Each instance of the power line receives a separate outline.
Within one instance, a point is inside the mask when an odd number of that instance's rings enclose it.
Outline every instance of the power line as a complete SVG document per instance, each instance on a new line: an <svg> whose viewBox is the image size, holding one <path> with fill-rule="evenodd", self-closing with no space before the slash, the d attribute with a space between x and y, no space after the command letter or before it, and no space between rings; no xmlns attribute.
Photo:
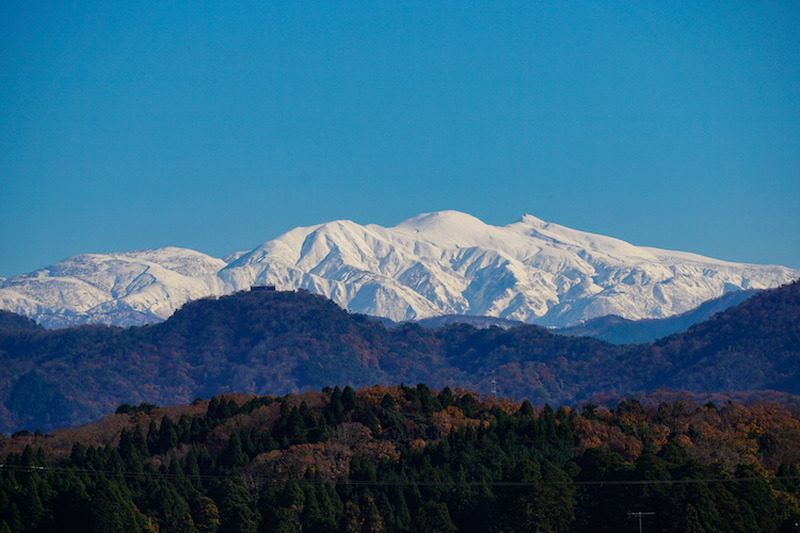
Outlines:
<svg viewBox="0 0 800 533"><path fill-rule="evenodd" d="M768 479L755 477L741 478L711 478L668 480L608 480L598 481L580 480L558 481L492 481L488 480L474 481L424 480L361 480L339 479L334 483L341 484L375 486L456 486L479 487L485 486L506 487L565 486L569 485L588 486L602 486L677 485L711 483L731 483L782 480L800 480L800 476L775 476ZM0 465L0 469L16 472L35 473L47 473L57 475L87 475L91 477L104 476L119 476L131 478L158 477L168 479L196 479L203 480L226 479L235 479L240 475L191 474L187 473L179 474L164 472L147 472L119 471L57 467L10 465ZM261 474L250 474L246 475L256 478L261 482L282 484L287 481L266 478ZM293 481L300 483L324 484L330 482L323 479L298 478Z"/></svg>

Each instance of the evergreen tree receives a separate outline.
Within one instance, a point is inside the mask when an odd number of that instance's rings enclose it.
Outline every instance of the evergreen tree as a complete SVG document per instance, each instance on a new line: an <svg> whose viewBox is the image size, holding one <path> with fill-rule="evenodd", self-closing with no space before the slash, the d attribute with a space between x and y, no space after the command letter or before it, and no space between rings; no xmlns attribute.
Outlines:
<svg viewBox="0 0 800 533"><path fill-rule="evenodd" d="M701 524L698 512L692 504L687 504L686 511L682 526L682 531L689 533L705 533L706 531Z"/></svg>
<svg viewBox="0 0 800 533"><path fill-rule="evenodd" d="M215 502L210 498L199 493L195 493L189 503L194 524L199 533L216 533L219 529L221 524L219 510Z"/></svg>
<svg viewBox="0 0 800 533"><path fill-rule="evenodd" d="M85 524L92 515L93 503L83 481L69 470L55 478L54 488L55 494L50 503L53 515L53 521L59 531L76 533L85 531Z"/></svg>
<svg viewBox="0 0 800 533"><path fill-rule="evenodd" d="M258 522L260 518L255 510L255 503L252 497L242 483L232 480L224 480L217 485L216 490L220 519L220 526L218 532L223 533L256 533Z"/></svg>
<svg viewBox="0 0 800 533"><path fill-rule="evenodd" d="M70 457L70 461L72 465L79 468L83 468L86 463L86 450L84 446L79 442L75 442L72 447Z"/></svg>
<svg viewBox="0 0 800 533"><path fill-rule="evenodd" d="M218 461L220 466L233 469L243 466L249 462L249 458L244 452L241 440L238 435L233 435L228 441L226 447L220 455Z"/></svg>
<svg viewBox="0 0 800 533"><path fill-rule="evenodd" d="M419 511L415 520L415 525L417 530L432 533L451 533L458 530L453 523L447 507L445 503L429 500Z"/></svg>
<svg viewBox="0 0 800 533"><path fill-rule="evenodd" d="M92 514L85 523L87 531L91 531L99 533L123 533L154 532L158 531L158 525L139 511L130 499L122 491L118 483L114 480L108 480L103 477L99 477L96 484L91 492L91 506Z"/></svg>
<svg viewBox="0 0 800 533"><path fill-rule="evenodd" d="M357 402L355 392L350 386L347 386L342 393L342 397L341 399L342 405L345 411L355 410L357 406Z"/></svg>
<svg viewBox="0 0 800 533"><path fill-rule="evenodd" d="M163 454L176 447L179 443L179 439L175 424L168 416L164 416L159 430L159 436L156 445L157 454Z"/></svg>

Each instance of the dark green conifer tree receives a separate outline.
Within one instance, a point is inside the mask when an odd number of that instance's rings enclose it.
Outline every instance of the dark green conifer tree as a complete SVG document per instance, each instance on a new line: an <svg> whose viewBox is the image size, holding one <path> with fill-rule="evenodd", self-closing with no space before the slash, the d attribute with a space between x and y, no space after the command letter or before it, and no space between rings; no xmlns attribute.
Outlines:
<svg viewBox="0 0 800 533"><path fill-rule="evenodd" d="M85 531L85 525L92 514L92 501L82 480L69 469L60 475L55 477L54 487L55 495L50 503L53 514L53 523L57 525L57 529L68 533Z"/></svg>
<svg viewBox="0 0 800 533"><path fill-rule="evenodd" d="M446 504L442 502L437 502L430 499L425 505L420 508L415 518L415 526L418 531L423 531L431 533L451 533L458 530L453 523Z"/></svg>
<svg viewBox="0 0 800 533"><path fill-rule="evenodd" d="M176 426L169 416L164 416L159 430L159 436L156 445L157 454L163 454L176 447L179 443L179 437L176 428Z"/></svg>
<svg viewBox="0 0 800 533"><path fill-rule="evenodd" d="M220 533L256 533L260 518L256 512L254 499L241 482L229 479L219 483L216 488L217 498L220 516Z"/></svg>
<svg viewBox="0 0 800 533"><path fill-rule="evenodd" d="M74 466L79 468L83 468L86 463L86 449L79 441L73 444L70 456L70 463Z"/></svg>
<svg viewBox="0 0 800 533"><path fill-rule="evenodd" d="M212 499L197 492L196 492L189 501L190 509L194 524L199 533L215 533L219 530L220 524L220 519L219 510L216 504Z"/></svg>
<svg viewBox="0 0 800 533"><path fill-rule="evenodd" d="M101 476L97 480L90 494L92 502L91 506L92 514L85 523L86 531L101 533L125 533L154 532L158 530L158 526L150 519L141 513L134 505L129 496L125 495L117 481L112 479L108 480Z"/></svg>
<svg viewBox="0 0 800 533"><path fill-rule="evenodd" d="M357 406L357 402L355 392L350 386L346 386L342 394L341 402L343 407L345 411L355 410Z"/></svg>

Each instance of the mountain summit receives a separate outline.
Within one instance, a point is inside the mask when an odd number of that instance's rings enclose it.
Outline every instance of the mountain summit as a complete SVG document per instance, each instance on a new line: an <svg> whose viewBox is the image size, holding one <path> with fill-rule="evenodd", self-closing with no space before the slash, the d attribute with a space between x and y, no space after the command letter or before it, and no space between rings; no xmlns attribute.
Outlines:
<svg viewBox="0 0 800 533"><path fill-rule="evenodd" d="M390 228L344 220L294 229L246 253L216 259L191 250L172 248L116 254L79 255L38 271L0 281L0 308L32 317L49 328L94 321L125 326L163 320L189 299L230 293L257 285L273 285L282 290L301 288L327 296L349 310L401 321L456 314L491 316L549 326L569 326L598 316L617 315L628 319L663 318L688 311L706 301L736 290L772 288L800 277L800 271L780 266L732 263L683 252L636 246L618 239L570 229L526 214L517 222L501 227L489 225L470 215L455 211L443 211L418 215Z"/></svg>

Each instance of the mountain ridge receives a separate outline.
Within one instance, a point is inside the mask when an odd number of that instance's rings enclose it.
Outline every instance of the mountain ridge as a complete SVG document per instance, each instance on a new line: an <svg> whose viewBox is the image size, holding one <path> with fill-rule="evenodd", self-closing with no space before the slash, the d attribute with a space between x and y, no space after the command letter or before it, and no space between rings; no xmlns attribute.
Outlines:
<svg viewBox="0 0 800 533"><path fill-rule="evenodd" d="M571 327L552 329L554 333L570 336L587 336L615 344L626 344L651 342L669 335L682 332L695 324L712 317L715 313L723 311L740 303L760 292L752 289L728 293L718 298L704 302L695 309L670 317L658 319L643 319L635 321L612 315L595 318Z"/></svg>
<svg viewBox="0 0 800 533"><path fill-rule="evenodd" d="M247 290L253 285L273 285L282 290L302 288L328 297L347 309L400 322L445 315L487 316L553 327L566 327L605 315L618 315L628 319L663 318L686 312L706 301L737 290L772 288L800 277L800 271L780 266L732 263L683 252L636 246L615 238L574 230L527 215L507 226L492 226L469 214L452 211L419 214L390 228L341 220L294 229L247 252L234 252L220 259L187 249L173 247L107 254L81 254L36 271L0 281L0 308L28 316L49 328L88 323L100 323L124 326L160 322L189 300Z"/></svg>
<svg viewBox="0 0 800 533"><path fill-rule="evenodd" d="M122 403L174 404L223 393L282 394L334 386L427 382L431 387L460 387L541 404L572 404L601 396L634 395L663 388L707 394L775 391L780 394L800 395L800 281L759 294L682 332L648 344L618 346L587 337L564 337L534 325L479 329L463 323L428 329L412 322L388 328L366 315L347 312L327 298L304 291L252 291L191 302L164 322L147 326L124 328L91 325L48 331L18 317L0 314L0 344L0 431L40 427L44 430L95 419Z"/></svg>

